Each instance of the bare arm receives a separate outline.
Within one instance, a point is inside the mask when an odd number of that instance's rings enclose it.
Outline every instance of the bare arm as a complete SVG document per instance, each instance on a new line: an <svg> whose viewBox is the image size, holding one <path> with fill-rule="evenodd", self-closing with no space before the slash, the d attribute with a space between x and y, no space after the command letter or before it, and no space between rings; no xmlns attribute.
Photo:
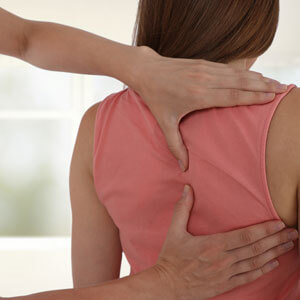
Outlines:
<svg viewBox="0 0 300 300"><path fill-rule="evenodd" d="M85 114L82 120L79 130L71 164L70 177L70 188L72 212L72 258L73 280L75 288L91 286L102 283L102 282L119 278L120 265L122 252L118 230L105 208L99 200L95 191L92 170L93 154L94 126L96 113L98 104L90 108Z"/></svg>
<svg viewBox="0 0 300 300"><path fill-rule="evenodd" d="M127 74L128 77L131 73L132 63L136 54L135 48L117 43L82 30L54 23L34 21L23 19L0 8L0 53L16 57L24 60L38 67L50 70L87 74L104 75L115 77L127 83L128 79L124 81L123 75Z"/></svg>
<svg viewBox="0 0 300 300"><path fill-rule="evenodd" d="M70 27L52 23L31 21L20 18L0 8L0 53L17 57L39 67L50 70L111 76L120 80L138 92L147 104L157 120L167 140L170 150L179 161L183 171L188 168L188 154L178 128L179 122L184 116L193 111L217 106L217 107L266 103L274 99L275 93L285 92L286 88L277 82L265 78L260 74L253 72L244 72L238 71L229 66L200 60L175 59L163 57L147 47L132 47L120 44L90 33Z"/></svg>
<svg viewBox="0 0 300 300"><path fill-rule="evenodd" d="M24 19L19 18L0 8L0 54L3 54L21 58L24 51L25 39L25 25L26 23Z"/></svg>
<svg viewBox="0 0 300 300"><path fill-rule="evenodd" d="M12 300L121 300L155 300L159 299L170 300L176 300L168 286L168 282L164 280L154 268L152 268L132 276L112 281L106 282L96 286L86 288L51 291L27 296L8 298Z"/></svg>
<svg viewBox="0 0 300 300"><path fill-rule="evenodd" d="M190 188L176 205L171 226L159 258L156 265L140 273L120 279L85 288L47 292L23 297L15 297L9 299L16 300L80 300L84 299L93 300L105 299L110 300L150 300L154 299L175 300L187 299L194 300L205 300L255 280L264 274L271 271L277 266L273 264L275 258L289 250L279 245L289 240L288 230L279 231L283 228L279 222L269 222L230 232L208 236L196 237L189 234L186 229L193 203L193 195Z"/></svg>
<svg viewBox="0 0 300 300"><path fill-rule="evenodd" d="M298 200L300 176L300 88L294 88L280 103L273 117L268 135L266 158L268 183L272 199L279 215L287 226L294 227L299 226L299 209Z"/></svg>

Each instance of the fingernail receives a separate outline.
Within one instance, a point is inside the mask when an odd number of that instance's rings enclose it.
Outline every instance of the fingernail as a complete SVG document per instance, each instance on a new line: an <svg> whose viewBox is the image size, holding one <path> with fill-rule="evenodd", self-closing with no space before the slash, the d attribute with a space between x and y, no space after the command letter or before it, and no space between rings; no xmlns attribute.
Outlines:
<svg viewBox="0 0 300 300"><path fill-rule="evenodd" d="M184 199L187 195L189 190L189 186L187 185L185 185L184 190L182 196Z"/></svg>
<svg viewBox="0 0 300 300"><path fill-rule="evenodd" d="M275 230L278 230L279 231L283 229L284 227L285 229L285 224L283 222L279 222L275 224Z"/></svg>
<svg viewBox="0 0 300 300"><path fill-rule="evenodd" d="M289 239L294 240L298 238L299 236L298 232L294 230L294 231L289 232L288 237L289 235Z"/></svg>
<svg viewBox="0 0 300 300"><path fill-rule="evenodd" d="M266 93L266 100L273 100L274 99L276 94L274 93Z"/></svg>
<svg viewBox="0 0 300 300"><path fill-rule="evenodd" d="M267 271L269 271L273 270L279 266L279 262L276 260L274 261L273 261L266 265Z"/></svg>
<svg viewBox="0 0 300 300"><path fill-rule="evenodd" d="M281 246L285 249L290 249L294 247L294 243L293 242L289 242L284 244Z"/></svg>
<svg viewBox="0 0 300 300"><path fill-rule="evenodd" d="M178 163L180 168L184 173L185 169L184 166L181 160L178 160Z"/></svg>

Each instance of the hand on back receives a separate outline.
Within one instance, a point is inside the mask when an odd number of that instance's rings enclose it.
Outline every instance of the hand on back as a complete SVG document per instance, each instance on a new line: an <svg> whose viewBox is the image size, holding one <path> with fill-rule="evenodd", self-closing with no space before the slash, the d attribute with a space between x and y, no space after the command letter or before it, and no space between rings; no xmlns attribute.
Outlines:
<svg viewBox="0 0 300 300"><path fill-rule="evenodd" d="M295 229L284 229L285 225L279 221L272 221L231 232L202 236L193 236L186 230L191 209L193 205L193 193L191 187L185 187L185 194L176 206L172 222L164 245L155 267L162 279L166 281L173 299L204 300L222 294L237 287L253 281L277 267L278 263L276 258L292 249L294 245L293 241L299 237Z"/></svg>
<svg viewBox="0 0 300 300"><path fill-rule="evenodd" d="M147 47L140 47L139 69L138 74L133 87L142 97L157 120L166 138L170 150L180 163L182 170L188 169L188 154L179 130L179 124L182 118L189 113L195 111L215 107L227 107L240 105L263 104L271 101L275 98L275 94L285 92L287 87L274 80L263 77L260 73L238 70L227 65L199 60L180 59L166 58L159 55L154 51Z"/></svg>

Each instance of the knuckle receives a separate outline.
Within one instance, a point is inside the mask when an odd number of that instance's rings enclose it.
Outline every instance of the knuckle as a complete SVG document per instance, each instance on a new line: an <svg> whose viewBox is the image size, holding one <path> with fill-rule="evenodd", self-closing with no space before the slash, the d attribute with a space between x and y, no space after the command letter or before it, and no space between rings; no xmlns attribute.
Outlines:
<svg viewBox="0 0 300 300"><path fill-rule="evenodd" d="M253 239L252 234L248 231L242 231L240 235L240 239L242 243L249 244L251 243Z"/></svg>
<svg viewBox="0 0 300 300"><path fill-rule="evenodd" d="M261 242L257 242L252 245L251 246L252 252L254 255L258 255L262 253L263 253L263 246Z"/></svg>
<svg viewBox="0 0 300 300"><path fill-rule="evenodd" d="M256 258L254 258L250 260L249 263L250 270L255 270L259 268L261 266L258 259Z"/></svg>
<svg viewBox="0 0 300 300"><path fill-rule="evenodd" d="M274 233L274 230L271 224L267 223L266 225L265 223L265 229L264 227L265 232L265 236L269 236Z"/></svg>
<svg viewBox="0 0 300 300"><path fill-rule="evenodd" d="M289 241L289 235L287 230L286 230L282 232L281 232L278 238L278 245L282 244Z"/></svg>

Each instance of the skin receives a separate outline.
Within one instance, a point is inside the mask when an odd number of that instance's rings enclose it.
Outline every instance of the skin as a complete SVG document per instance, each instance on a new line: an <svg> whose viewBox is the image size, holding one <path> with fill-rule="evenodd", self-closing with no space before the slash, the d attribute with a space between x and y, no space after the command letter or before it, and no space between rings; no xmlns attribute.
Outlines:
<svg viewBox="0 0 300 300"><path fill-rule="evenodd" d="M264 274L273 270L277 266L272 259L288 251L286 248L278 245L289 240L288 229L281 230L283 224L277 221L269 222L226 233L200 237L195 237L189 234L186 230L194 199L191 187L186 186L182 197L176 205L171 225L164 245L156 265L140 273L117 280L110 280L106 274L110 266L108 261L104 262L102 273L94 274L100 280L100 275L103 279L99 283L89 287L47 292L21 297L14 297L8 299L17 300L80 300L84 299L95 300L103 299L116 300L122 299L127 300L154 300L158 299L173 300L181 300L185 299L194 300L205 300L257 279ZM257 269L253 265L253 259L263 266ZM84 251L89 248L90 244L81 253L87 255ZM85 255L83 259L90 260ZM187 288L193 285L193 289ZM264 263L271 260L271 263ZM104 240L106 236L104 232Z"/></svg>
<svg viewBox="0 0 300 300"><path fill-rule="evenodd" d="M300 199L299 194L300 172L300 121L299 117L300 111L300 88L294 88L280 103L277 108L272 119L268 133L266 148L266 169L268 185L273 204L279 216L288 227L296 228L300 226L298 209ZM233 62L230 64L242 70L247 70L255 63L256 59L247 59Z"/></svg>
<svg viewBox="0 0 300 300"><path fill-rule="evenodd" d="M52 23L31 21L20 18L0 8L0 54L10 55L28 62L38 67L51 70L78 73L110 76L120 80L138 92L142 97L157 120L165 136L170 149L178 160L182 170L188 169L188 154L178 128L181 119L191 111L212 107L259 104L273 100L276 93L286 91L286 86L267 78L258 73L245 70L238 70L230 66L199 60L175 59L162 57L147 47L129 47L77 29Z"/></svg>
<svg viewBox="0 0 300 300"><path fill-rule="evenodd" d="M267 144L266 155L267 178L270 192L273 203L279 215L287 226L296 228L300 223L298 210L300 198L300 138L300 121L299 117L300 111L300 88L295 88L285 97L279 105L272 120L269 132Z"/></svg>
<svg viewBox="0 0 300 300"><path fill-rule="evenodd" d="M287 228L282 230L273 226L279 222L270 222L227 233L198 237L191 236L186 230L191 209L194 201L191 187L186 187L182 198L176 205L172 222L168 235L157 262L153 267L138 274L121 279L116 280L119 276L119 259L121 252L118 231L107 212L97 197L94 189L92 173L92 155L94 127L97 105L93 105L85 115L81 123L75 147L71 165L70 184L73 218L72 239L72 250L74 289L42 293L23 297L15 297L14 300L40 300L99 299L153 299L162 298L167 300L178 299L205 300L257 279L264 274L271 271L276 267L276 258L293 248L287 247L291 240L296 240L298 235L295 231ZM295 97L299 100L300 92ZM193 289L187 288L193 285ZM296 233L293 238L292 233Z"/></svg>
<svg viewBox="0 0 300 300"><path fill-rule="evenodd" d="M75 154L73 168L82 168L83 173L82 182L86 184L86 190L82 190L83 198L71 200L74 217L74 278L76 285L95 284L95 287L51 292L23 297L31 300L54 299L119 299L176 299L205 299L209 296L221 293L236 286L252 281L275 267L266 263L288 250L279 245L290 240L287 229L275 234L282 228L274 227L279 222L270 222L234 232L206 237L192 237L181 227L186 219L192 202L192 195L190 190L188 201L180 201L175 212L174 222L158 263L152 268L134 276L101 284L105 280L113 279L117 276L118 254L117 230L111 224L102 207L96 207L87 156L77 161ZM52 23L36 22L22 19L0 9L0 53L22 59L36 66L50 70L110 76L119 79L140 93L159 123L167 139L170 149L178 159L183 170L188 166L187 152L178 129L178 125L182 117L191 111L217 106L228 106L265 103L272 100L277 92L284 92L287 87L254 72L242 71L232 67L198 60L171 59L162 57L147 47L130 47L113 42L80 30ZM102 263L104 258L96 255L95 249L102 250L105 240L114 244L111 261L116 258L113 270L98 273L92 262ZM184 280L177 275L184 262L191 274L197 273L198 277L189 283L196 286L194 296L182 285L177 283ZM208 260L210 264L222 274L207 283L210 274L208 268L201 261L201 257L211 251L212 246L219 250ZM230 280L229 275L239 275L244 267L236 267L242 260L253 268L253 258L260 263L255 270L251 270ZM84 234L86 229L93 229L87 235L87 245L81 248L76 247L76 243L80 243L80 229ZM94 207L97 214L90 218L84 220L83 216L89 210L93 212ZM86 263L90 270L77 259L91 255ZM101 231L105 233L101 241L96 238ZM259 249L269 253L268 257L254 249ZM189 257L191 261L181 260L180 257ZM189 245L186 247L174 247L174 245ZM179 260L173 261L174 255ZM181 231L173 228L179 226Z"/></svg>
<svg viewBox="0 0 300 300"><path fill-rule="evenodd" d="M119 277L121 253L122 253L118 230L105 208L99 200L94 188L93 171L93 154L94 126L98 103L87 111L81 122L71 164L70 187L73 219L72 240L72 259L74 288L80 288L108 280L116 279ZM178 245L183 245L181 258L186 257L185 262L192 256L202 257L201 271L204 272L207 256L212 255L212 259L217 258L219 270L218 274L229 273L239 265L246 274L247 279L260 275L264 273L267 262L274 259L278 254L293 249L293 244L288 243L289 248L275 247L274 241L265 246L262 240L258 246L252 246L252 250L257 251L254 256L245 262L227 261L227 257L222 251L228 251L228 248L224 249L224 243L221 252L213 253L212 249L218 249L217 240L211 239L207 248L202 248L199 255L199 248L187 242L190 237L188 233ZM226 278L212 278L207 274L198 272L202 286L209 290L196 290L194 295L189 295L192 299L201 295L208 298L232 288L230 276ZM171 275L165 277L177 278L178 271L183 269L184 265L173 259L165 258L164 250L172 258L177 257L172 249L178 249L174 241L162 250L160 263L166 262L166 268L176 266ZM286 229L283 234L287 234L286 241L288 237L292 239L297 239L298 233L291 229ZM177 287L189 277L182 275L173 288ZM234 278L241 284L248 281L238 276ZM186 216L181 223L186 226ZM291 236L291 232L295 232L295 237ZM216 239L216 235L210 237ZM228 239L225 244L230 243ZM189 271L189 266L185 267ZM187 281L187 285L192 284ZM164 272L168 274L169 270Z"/></svg>

